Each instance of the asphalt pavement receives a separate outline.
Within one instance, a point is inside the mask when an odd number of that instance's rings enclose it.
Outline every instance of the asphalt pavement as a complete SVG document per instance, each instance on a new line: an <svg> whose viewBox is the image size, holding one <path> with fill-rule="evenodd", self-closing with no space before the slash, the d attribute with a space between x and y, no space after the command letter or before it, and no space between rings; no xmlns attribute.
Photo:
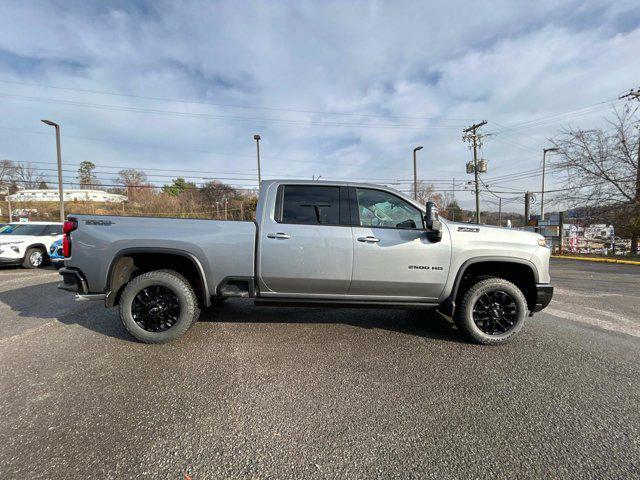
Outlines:
<svg viewBox="0 0 640 480"><path fill-rule="evenodd" d="M336 479L483 478L640 478L640 267L553 259L551 270L557 294L548 309L528 320L520 336L507 346L485 347L467 343L447 319L438 314L415 311L254 307L249 301L233 300L207 311L185 337L169 345L143 345L131 338L120 324L116 310L107 310L98 302L74 302L72 295L56 290L57 272L7 268L0 270L0 479L140 478L165 479L274 478Z"/></svg>

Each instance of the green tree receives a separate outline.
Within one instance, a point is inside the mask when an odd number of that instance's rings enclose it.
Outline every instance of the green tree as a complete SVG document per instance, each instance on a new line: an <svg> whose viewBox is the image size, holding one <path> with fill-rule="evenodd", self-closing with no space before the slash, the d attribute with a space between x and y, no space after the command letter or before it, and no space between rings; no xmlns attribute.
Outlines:
<svg viewBox="0 0 640 480"><path fill-rule="evenodd" d="M48 187L47 183L45 181L41 181L38 186L38 189L42 189L46 190L50 188Z"/></svg>
<svg viewBox="0 0 640 480"><path fill-rule="evenodd" d="M174 196L178 196L184 192L188 190L195 189L197 188L196 184L192 182L187 182L183 177L179 177L174 179L172 185L166 185L163 187L163 191L168 194Z"/></svg>
<svg viewBox="0 0 640 480"><path fill-rule="evenodd" d="M80 163L78 170L78 179L81 189L90 189L97 186L97 180L93 172L97 166L92 162L88 161L84 161Z"/></svg>

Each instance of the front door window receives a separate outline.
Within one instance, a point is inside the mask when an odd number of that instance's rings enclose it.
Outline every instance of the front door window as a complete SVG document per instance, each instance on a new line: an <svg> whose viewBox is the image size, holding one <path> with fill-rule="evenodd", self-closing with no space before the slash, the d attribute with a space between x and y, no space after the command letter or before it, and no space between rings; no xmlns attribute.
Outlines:
<svg viewBox="0 0 640 480"><path fill-rule="evenodd" d="M412 229L423 229L423 217L421 211L402 199L390 193L382 191L370 189L363 189L357 188L357 194L358 206L360 221L360 226L367 227L374 227Z"/></svg>

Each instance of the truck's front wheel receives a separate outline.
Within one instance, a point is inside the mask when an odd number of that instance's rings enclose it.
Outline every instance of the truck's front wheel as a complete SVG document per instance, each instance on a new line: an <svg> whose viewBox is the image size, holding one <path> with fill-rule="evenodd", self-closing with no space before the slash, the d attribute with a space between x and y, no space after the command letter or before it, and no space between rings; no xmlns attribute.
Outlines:
<svg viewBox="0 0 640 480"><path fill-rule="evenodd" d="M525 320L527 311L527 302L521 290L514 284L502 278L490 277L481 280L471 286L464 294L462 300L456 310L455 324L474 342L486 345L496 345L505 343L515 336L521 329Z"/></svg>
<svg viewBox="0 0 640 480"><path fill-rule="evenodd" d="M123 292L120 299L120 316L127 331L140 341L147 343L164 343L175 339L184 334L199 317L200 311L194 291L187 279L175 271L169 270L157 270L142 274L128 283Z"/></svg>

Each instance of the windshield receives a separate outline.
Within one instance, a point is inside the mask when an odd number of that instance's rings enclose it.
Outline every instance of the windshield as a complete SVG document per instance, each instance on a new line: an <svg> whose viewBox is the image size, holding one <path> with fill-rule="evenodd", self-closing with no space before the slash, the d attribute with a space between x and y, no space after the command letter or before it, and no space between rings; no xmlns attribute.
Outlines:
<svg viewBox="0 0 640 480"><path fill-rule="evenodd" d="M32 236L43 235L47 225L39 225L21 224L16 225L8 225L3 228L0 232L1 235L30 235Z"/></svg>

